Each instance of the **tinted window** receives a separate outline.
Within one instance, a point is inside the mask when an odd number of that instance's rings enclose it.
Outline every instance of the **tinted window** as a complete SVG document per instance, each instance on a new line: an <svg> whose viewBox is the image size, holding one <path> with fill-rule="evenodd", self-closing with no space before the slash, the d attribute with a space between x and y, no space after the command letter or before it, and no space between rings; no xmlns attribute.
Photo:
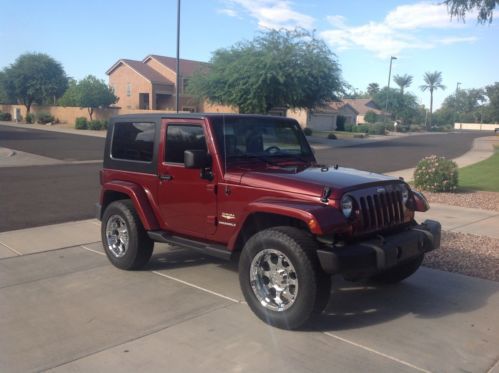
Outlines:
<svg viewBox="0 0 499 373"><path fill-rule="evenodd" d="M118 159L147 162L151 162L153 157L154 140L155 132L155 123L116 123L114 128L111 153L113 158Z"/></svg>
<svg viewBox="0 0 499 373"><path fill-rule="evenodd" d="M203 128L201 126L187 125L168 125L167 132L166 151L165 158L166 162L175 163L184 163L184 150L207 150Z"/></svg>

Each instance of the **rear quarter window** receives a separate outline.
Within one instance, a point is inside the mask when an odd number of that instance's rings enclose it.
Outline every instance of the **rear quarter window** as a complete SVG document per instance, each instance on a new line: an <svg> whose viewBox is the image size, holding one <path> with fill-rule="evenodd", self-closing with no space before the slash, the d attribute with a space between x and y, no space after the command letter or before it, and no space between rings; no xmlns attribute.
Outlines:
<svg viewBox="0 0 499 373"><path fill-rule="evenodd" d="M111 157L115 159L144 162L152 162L153 158L155 133L156 132L155 123L143 122L119 122L114 124L111 152Z"/></svg>

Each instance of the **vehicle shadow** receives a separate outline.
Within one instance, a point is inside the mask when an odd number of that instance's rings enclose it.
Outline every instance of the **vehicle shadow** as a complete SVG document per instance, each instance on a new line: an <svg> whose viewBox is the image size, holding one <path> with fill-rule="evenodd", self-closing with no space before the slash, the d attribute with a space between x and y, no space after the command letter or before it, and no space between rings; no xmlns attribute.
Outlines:
<svg viewBox="0 0 499 373"><path fill-rule="evenodd" d="M322 314L315 317L300 330L305 331L335 331L357 329L383 323L403 317L410 314L422 319L435 319L458 313L465 313L482 308L487 304L489 298L499 290L499 283L477 279L462 275L421 267L414 275L399 284L380 286L344 281L340 276L332 276L332 286L328 305ZM192 267L194 271L198 267L210 264L217 266L210 269L214 271L223 270L237 274L238 266L235 261L229 262L210 257L192 250L175 247L168 247L156 251L145 270L166 270ZM209 278L206 283L197 285L209 288ZM233 281L238 281L236 276Z"/></svg>
<svg viewBox="0 0 499 373"><path fill-rule="evenodd" d="M335 278L328 305L322 314L316 317L307 324L304 330L317 331L336 331L360 328L383 323L392 320L411 314L421 319L434 319L457 313L466 313L483 307L488 303L488 299L499 290L499 284L494 282L476 279L465 276L422 267L415 275L396 285L374 286L349 282Z"/></svg>

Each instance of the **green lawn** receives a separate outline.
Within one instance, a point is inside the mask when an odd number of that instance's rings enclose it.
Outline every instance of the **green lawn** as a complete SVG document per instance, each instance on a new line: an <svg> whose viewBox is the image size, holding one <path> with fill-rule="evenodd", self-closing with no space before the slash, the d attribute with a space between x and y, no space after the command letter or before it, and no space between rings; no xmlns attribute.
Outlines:
<svg viewBox="0 0 499 373"><path fill-rule="evenodd" d="M459 187L462 188L479 190L499 192L499 152L496 147L494 155L487 159L476 164L459 169Z"/></svg>

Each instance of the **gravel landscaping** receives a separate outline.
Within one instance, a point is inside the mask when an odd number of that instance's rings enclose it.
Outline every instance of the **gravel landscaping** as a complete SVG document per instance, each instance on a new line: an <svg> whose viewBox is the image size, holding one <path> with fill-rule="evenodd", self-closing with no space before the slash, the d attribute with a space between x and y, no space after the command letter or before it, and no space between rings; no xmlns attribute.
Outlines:
<svg viewBox="0 0 499 373"><path fill-rule="evenodd" d="M423 193L430 203L439 203L456 206L470 208L475 208L495 211L499 211L499 193L495 192L479 191L471 191L455 193L434 193L423 191Z"/></svg>
<svg viewBox="0 0 499 373"><path fill-rule="evenodd" d="M460 273L466 275L494 281L499 281L499 239L469 234L443 231L442 236L441 248L427 254L424 261L423 265L428 267L446 271Z"/></svg>

